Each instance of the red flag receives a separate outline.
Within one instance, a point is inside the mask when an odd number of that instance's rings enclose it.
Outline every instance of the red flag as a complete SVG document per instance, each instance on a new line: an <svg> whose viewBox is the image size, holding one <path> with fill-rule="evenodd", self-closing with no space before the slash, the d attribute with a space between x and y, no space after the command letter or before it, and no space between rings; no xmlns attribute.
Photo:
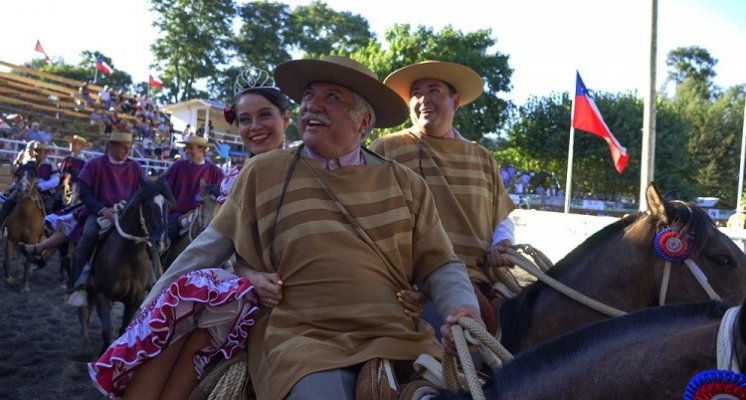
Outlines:
<svg viewBox="0 0 746 400"><path fill-rule="evenodd" d="M113 69L106 63L102 57L103 56L98 56L96 62L96 69L102 72L107 75L107 76L112 74L113 73Z"/></svg>
<svg viewBox="0 0 746 400"><path fill-rule="evenodd" d="M161 89L162 87L163 89L163 84L159 79L155 78L151 75L149 75L149 79L148 84L153 87Z"/></svg>
<svg viewBox="0 0 746 400"><path fill-rule="evenodd" d="M35 51L43 54L45 58L45 61L49 61L50 59L50 58L46 53L43 48L39 40L38 39L35 47Z"/></svg>
<svg viewBox="0 0 746 400"><path fill-rule="evenodd" d="M617 171L621 174L626 166L629 157L627 153L627 149L619 143L604 121L592 97L583 82L578 71L576 82L576 93L574 101L574 111L571 124L573 128L585 131L591 133L604 139L609 146L614 164Z"/></svg>

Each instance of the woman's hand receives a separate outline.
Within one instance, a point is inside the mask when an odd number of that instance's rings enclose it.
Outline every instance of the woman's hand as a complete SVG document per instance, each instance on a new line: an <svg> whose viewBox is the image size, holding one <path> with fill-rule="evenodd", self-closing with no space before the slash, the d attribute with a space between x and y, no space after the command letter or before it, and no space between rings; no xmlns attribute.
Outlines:
<svg viewBox="0 0 746 400"><path fill-rule="evenodd" d="M244 261L237 257L237 264L234 268L238 274L250 280L254 286L261 305L266 307L271 308L279 304L282 299L282 281L277 273L258 272L249 266Z"/></svg>

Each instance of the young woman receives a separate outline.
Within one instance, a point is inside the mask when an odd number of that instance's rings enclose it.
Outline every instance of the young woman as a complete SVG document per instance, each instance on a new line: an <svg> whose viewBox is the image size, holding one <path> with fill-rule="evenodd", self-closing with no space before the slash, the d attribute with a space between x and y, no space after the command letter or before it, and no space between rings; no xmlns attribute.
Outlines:
<svg viewBox="0 0 746 400"><path fill-rule="evenodd" d="M236 275L217 267L185 274L156 297L152 295L145 301L140 313L123 333L96 362L89 364L89 374L100 391L109 396L137 399L186 399L199 381L206 365L218 356L228 358L238 352L253 322L253 315L260 305L269 309L281 301L281 282L278 275L256 272L240 262L235 264ZM255 70L246 72L237 79L235 104L225 110L226 120L230 123L237 122L240 135L251 156L282 148L285 130L290 122L289 99L275 87L270 75L263 71ZM226 177L221 186L221 201L224 201L241 167L237 165Z"/></svg>

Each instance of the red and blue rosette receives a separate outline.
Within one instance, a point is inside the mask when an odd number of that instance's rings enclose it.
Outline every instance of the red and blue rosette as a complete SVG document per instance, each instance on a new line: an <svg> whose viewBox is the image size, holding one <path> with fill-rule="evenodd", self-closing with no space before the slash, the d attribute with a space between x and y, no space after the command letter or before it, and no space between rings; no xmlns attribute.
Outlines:
<svg viewBox="0 0 746 400"><path fill-rule="evenodd" d="M734 372L722 370L706 370L694 376L689 382L685 390L684 400L746 400L746 376Z"/></svg>
<svg viewBox="0 0 746 400"><path fill-rule="evenodd" d="M684 235L681 234L679 230L669 227L663 229L656 234L654 241L654 246L657 254L665 260L674 263L679 263L685 260L689 257L691 250L690 239Z"/></svg>
<svg viewBox="0 0 746 400"><path fill-rule="evenodd" d="M223 114L226 121L227 123L232 125L233 123L236 119L237 118L234 104L226 104L225 108L224 106Z"/></svg>

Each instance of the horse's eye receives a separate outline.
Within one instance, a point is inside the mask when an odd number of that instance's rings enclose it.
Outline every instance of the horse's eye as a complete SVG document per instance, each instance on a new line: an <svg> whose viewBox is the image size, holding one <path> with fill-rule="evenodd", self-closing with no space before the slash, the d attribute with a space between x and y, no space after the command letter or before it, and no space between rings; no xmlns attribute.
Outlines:
<svg viewBox="0 0 746 400"><path fill-rule="evenodd" d="M728 267L732 265L732 263L730 257L726 254L711 254L707 257L711 260L716 264L720 266Z"/></svg>

